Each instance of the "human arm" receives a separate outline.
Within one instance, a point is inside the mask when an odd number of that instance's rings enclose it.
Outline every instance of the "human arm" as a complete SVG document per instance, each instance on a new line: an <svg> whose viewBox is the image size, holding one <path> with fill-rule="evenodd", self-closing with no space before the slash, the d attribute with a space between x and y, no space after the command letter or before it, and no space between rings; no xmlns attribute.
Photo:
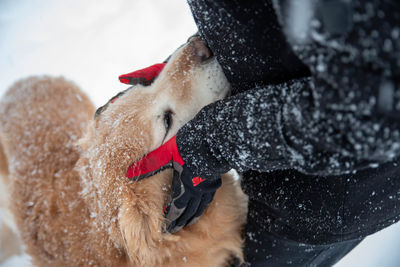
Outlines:
<svg viewBox="0 0 400 267"><path fill-rule="evenodd" d="M262 85L248 91L243 90L241 96L236 95L213 106L207 107L191 122L178 133L178 146L192 163L194 167L199 168L217 160L240 170L250 169L264 171L280 168L295 168L307 173L320 174L337 174L352 171L391 160L399 154L398 125L399 91L396 80L399 75L399 43L396 39L396 10L391 3L367 5L362 1L355 1L351 7L353 13L367 20L352 21L351 28L332 36L324 23L323 7L315 7L315 26L309 28L307 42L290 39L297 55L305 62L312 72L312 77L307 80L294 81L268 87L268 80L259 81ZM255 60L256 56L263 56L269 51L274 52L268 58L286 53L284 49L269 50L272 46L282 47L282 43L265 43L266 51L258 50L256 55L252 49L240 45L242 37L259 40L259 35L247 30L243 19L235 13L236 8L247 4L241 0L231 4L226 1L189 1L201 33L214 50L228 77L240 77L253 76L254 64L265 67L264 72L268 74L269 70L261 60ZM192 139L208 148L210 154L198 153L195 146L189 146ZM282 21L287 37L290 30L290 23L284 17ZM254 59L253 63L240 66L246 54ZM265 10L269 14L272 1L265 1ZM242 84L234 78L229 80L236 88ZM218 53L225 50L241 51L230 56L227 52ZM247 120L253 121L255 130L247 127ZM221 13L230 13L227 19L219 19ZM373 16L368 17L372 5L376 11ZM286 10L277 10L280 15L284 14ZM266 33L267 39L274 40L271 36ZM389 105L385 105L385 99L389 98ZM254 96L260 101L251 101ZM268 143L272 147L262 147ZM228 44L237 42L233 47ZM278 61L272 60L275 66ZM264 110L264 105L270 108ZM385 17L378 16L383 13Z"/></svg>
<svg viewBox="0 0 400 267"><path fill-rule="evenodd" d="M178 147L190 168L199 173L213 172L215 164L219 164L218 169L225 165L240 171L253 170L264 172L281 169L296 169L305 173L325 175L333 175L361 169L392 160L398 153L400 139L398 123L381 115L371 112L369 116L357 109L331 109L336 103L326 104L324 108L314 97L315 86L310 77L277 85L250 90L206 107L190 122L179 131L177 137ZM205 150L209 153L201 152Z"/></svg>

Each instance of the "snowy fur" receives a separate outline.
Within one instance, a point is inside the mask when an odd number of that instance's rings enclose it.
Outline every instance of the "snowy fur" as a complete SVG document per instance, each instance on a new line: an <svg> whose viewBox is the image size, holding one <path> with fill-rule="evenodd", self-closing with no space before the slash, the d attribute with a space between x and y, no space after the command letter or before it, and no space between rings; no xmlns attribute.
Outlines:
<svg viewBox="0 0 400 267"><path fill-rule="evenodd" d="M3 150L0 165L5 183L10 185L10 207L21 235L22 240L35 265L44 266L225 266L232 256L242 257L242 244L241 229L245 221L247 209L247 199L231 175L223 175L223 186L217 192L214 200L197 223L185 228L173 235L163 232L164 222L162 212L168 196L172 170L166 170L150 178L137 182L131 182L124 176L128 166L172 136L205 105L222 97L227 93L228 84L215 60L201 63L191 42L176 53L151 87L136 86L109 106L93 121L94 107L76 85L62 78L32 77L17 82L10 88L0 103L0 136ZM166 109L173 111L173 125L168 135L163 128L163 115Z"/></svg>

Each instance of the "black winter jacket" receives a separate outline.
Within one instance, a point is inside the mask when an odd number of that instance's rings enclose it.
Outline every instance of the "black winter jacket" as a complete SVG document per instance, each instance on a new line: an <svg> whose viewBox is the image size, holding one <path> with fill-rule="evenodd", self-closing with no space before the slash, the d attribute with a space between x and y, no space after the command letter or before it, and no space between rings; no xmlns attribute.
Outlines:
<svg viewBox="0 0 400 267"><path fill-rule="evenodd" d="M240 171L255 170L263 172L286 169L295 169L305 173L323 175L333 175L347 173L362 169L375 167L398 157L400 152L399 112L400 108L400 6L396 0L340 1L325 0L289 1L201 0L188 0L201 35L215 54L233 88L233 96L206 107L178 133L178 147L186 163L199 174L209 175L233 168Z"/></svg>

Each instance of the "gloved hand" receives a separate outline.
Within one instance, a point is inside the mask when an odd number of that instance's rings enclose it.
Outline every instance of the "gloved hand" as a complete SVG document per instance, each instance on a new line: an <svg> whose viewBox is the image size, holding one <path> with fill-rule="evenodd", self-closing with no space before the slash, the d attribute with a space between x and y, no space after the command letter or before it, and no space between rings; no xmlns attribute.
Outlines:
<svg viewBox="0 0 400 267"><path fill-rule="evenodd" d="M166 209L166 217L170 223L167 226L167 231L174 233L178 231L186 225L190 225L196 222L213 199L216 191L221 185L221 178L219 177L212 179L204 179L193 174L190 169L183 165L181 171L174 169L174 174L171 192L171 200Z"/></svg>
<svg viewBox="0 0 400 267"><path fill-rule="evenodd" d="M176 136L175 136L155 150L151 152L137 162L133 163L128 169L126 176L130 179L136 181L153 175L167 168L174 168L174 174L171 192L171 200L167 206L165 211L165 215L167 219L167 231L174 233L186 225L194 223L200 216L208 205L213 199L215 192L221 185L221 181L220 174L216 174L214 178L205 179L193 173L187 166L183 160L178 150L176 142Z"/></svg>

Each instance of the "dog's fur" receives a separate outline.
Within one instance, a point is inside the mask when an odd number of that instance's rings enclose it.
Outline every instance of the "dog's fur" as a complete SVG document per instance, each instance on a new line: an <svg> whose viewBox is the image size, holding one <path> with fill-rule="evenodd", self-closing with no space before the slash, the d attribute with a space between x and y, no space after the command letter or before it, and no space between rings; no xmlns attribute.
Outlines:
<svg viewBox="0 0 400 267"><path fill-rule="evenodd" d="M0 104L0 166L3 186L8 186L10 194L8 201L22 240L35 265L44 266L225 266L231 256L242 258L242 244L241 229L245 221L247 209L247 199L232 176L224 174L222 187L218 190L213 201L199 220L175 234L168 234L163 231L164 224L163 207L168 199L172 170L168 169L146 179L131 183L125 176L128 166L170 138L204 106L223 97L227 92L228 85L218 64L212 59L203 63L201 59L202 48L198 40L194 40L176 52L154 83L149 87L135 86L111 104L107 104L99 115L93 119L95 109L86 95L82 93L76 85L62 78L42 77L31 77L15 83L4 96ZM167 134L162 117L166 111L173 112L173 125Z"/></svg>

